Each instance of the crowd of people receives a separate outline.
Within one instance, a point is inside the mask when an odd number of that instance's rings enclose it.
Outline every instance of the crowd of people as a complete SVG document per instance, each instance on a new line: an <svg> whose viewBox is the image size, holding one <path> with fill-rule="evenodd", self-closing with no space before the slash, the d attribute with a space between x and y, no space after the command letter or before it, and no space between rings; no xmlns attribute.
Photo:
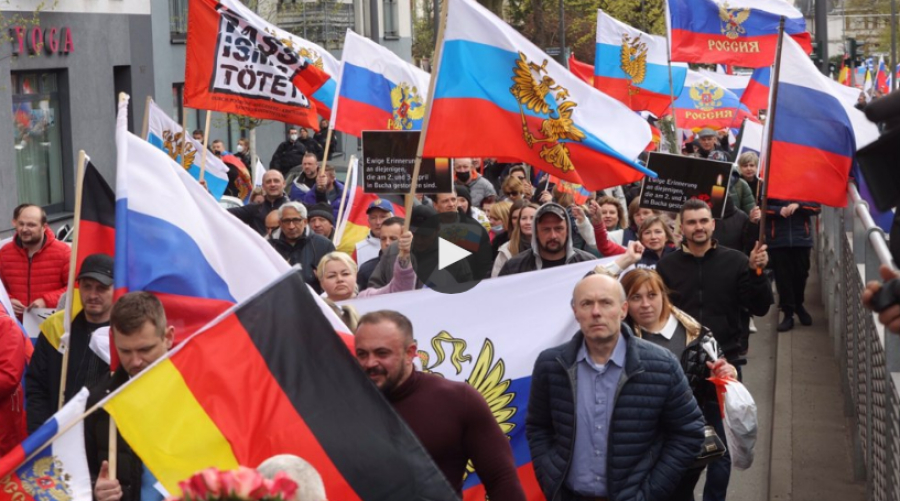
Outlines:
<svg viewBox="0 0 900 501"><path fill-rule="evenodd" d="M684 152L696 157L736 162L723 217L717 218L705 201L688 199L677 214L641 208L639 185L627 185L599 191L577 204L572 192L526 165L460 157L454 160L454 191L415 198L408 231L392 202L380 198L367 206L368 233L351 254L336 251L334 237L338 208L345 189L331 166L319 171L324 146L304 130L290 129L288 139L279 146L251 203L228 211L267 240L335 310L355 336L355 353L361 368L410 427L455 490L461 492L466 465L471 460L491 500L525 500L509 443L477 389L417 370L415 328L403 314L388 309L359 316L346 300L430 287L428 278L415 275L417 232L435 216L485 227L484 257L467 272L472 280L489 279L611 257L572 287L572 313L580 328L568 343L546 349L535 362L525 425L535 474L548 500L648 499L690 500L704 468L707 472L703 500L724 500L731 472L729 454L708 464L697 463L708 425L725 442L722 416L710 376L740 379L745 370L753 317L765 316L774 300L771 280L778 290L779 332L815 322L804 306L816 204L798 200L768 200L764 243L758 241L761 214L757 156L750 152L733 159L725 136L705 128ZM0 398L0 422L17 424L0 428L0 456L15 446L84 386L90 388L93 404L170 350L175 336L159 300L148 292L132 292L113 302L114 257L96 253L85 260L77 277L83 309L72 322L66 378L57 339L40 336L27 372L24 396L20 383L25 371L22 338L9 335L15 319L0 316ZM27 307L57 308L66 289L70 263L70 247L55 238L40 207L24 203L13 213L14 237L0 248L0 275L19 321ZM101 409L86 424L86 442L96 501L137 501L154 497L140 458L119 437L117 478L108 478L108 416ZM88 347L93 331L109 325L121 365L116 373ZM301 499L324 500L322 491ZM242 142L238 154L249 153Z"/></svg>

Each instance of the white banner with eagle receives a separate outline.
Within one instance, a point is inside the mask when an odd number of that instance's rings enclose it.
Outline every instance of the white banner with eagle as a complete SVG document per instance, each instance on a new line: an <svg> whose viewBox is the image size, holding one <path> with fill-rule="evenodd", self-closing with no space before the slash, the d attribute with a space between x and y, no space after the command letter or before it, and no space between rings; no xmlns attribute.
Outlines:
<svg viewBox="0 0 900 501"><path fill-rule="evenodd" d="M428 289L347 301L362 315L368 312L385 309L397 310L411 319L419 352L419 370L440 375L448 379L467 382L479 390L486 399L504 432L509 436L520 478L530 501L544 499L534 477L524 426L534 363L541 351L568 341L579 330L570 305L574 285L594 267L613 258L609 258L533 272L486 280L467 292L459 294L442 294ZM464 500L484 500L484 492L476 473L467 477L464 488Z"/></svg>

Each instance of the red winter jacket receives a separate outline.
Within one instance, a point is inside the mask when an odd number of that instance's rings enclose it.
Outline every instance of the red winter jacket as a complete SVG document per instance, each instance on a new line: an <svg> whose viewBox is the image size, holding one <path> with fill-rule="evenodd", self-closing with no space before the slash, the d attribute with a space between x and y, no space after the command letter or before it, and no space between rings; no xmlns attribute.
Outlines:
<svg viewBox="0 0 900 501"><path fill-rule="evenodd" d="M0 313L0 458L22 442L26 438L24 402L21 381L25 370L26 360L25 346L26 340L19 329L14 319L4 313Z"/></svg>
<svg viewBox="0 0 900 501"><path fill-rule="evenodd" d="M0 249L0 277L8 292L9 296L27 306L37 299L42 298L48 308L55 308L62 294L66 291L70 264L70 249L68 245L56 239L51 230L45 226L43 246L29 259L28 250L23 247L18 237Z"/></svg>

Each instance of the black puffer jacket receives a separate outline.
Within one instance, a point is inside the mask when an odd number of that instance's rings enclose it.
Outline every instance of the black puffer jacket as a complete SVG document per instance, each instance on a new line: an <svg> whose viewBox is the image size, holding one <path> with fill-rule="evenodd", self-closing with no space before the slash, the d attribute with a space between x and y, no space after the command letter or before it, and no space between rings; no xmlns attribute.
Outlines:
<svg viewBox="0 0 900 501"><path fill-rule="evenodd" d="M678 362L669 351L635 337L628 326L622 324L621 339L627 343L625 367L617 389L608 437L607 487L610 501L634 500L643 501L667 499L703 444L703 418ZM563 485L572 460L576 421L575 382L576 356L585 339L580 330L568 343L543 351L535 364L526 420L526 431L536 476L548 501L566 501L574 499Z"/></svg>
<svg viewBox="0 0 900 501"><path fill-rule="evenodd" d="M819 204L811 202L769 199L767 208L766 221L766 243L770 249L783 248L792 248L813 247L811 216L817 215L822 211ZM781 209L792 203L797 203L799 207L788 219L781 216Z"/></svg>
<svg viewBox="0 0 900 501"><path fill-rule="evenodd" d="M287 241L282 233L278 239L269 241L274 249L293 266L299 264L301 273L305 281L319 294L323 292L315 273L317 267L322 257L331 252L335 251L335 247L331 241L317 234L310 233L292 244Z"/></svg>
<svg viewBox="0 0 900 501"><path fill-rule="evenodd" d="M749 216L742 211L737 209L730 198L726 198L723 218L716 220L716 225L713 237L718 241L720 245L748 254L752 249L754 244L758 239L758 224L750 223Z"/></svg>
<svg viewBox="0 0 900 501"><path fill-rule="evenodd" d="M92 487L97 482L102 462L109 460L109 414L102 408L85 418L84 437L87 457ZM141 483L143 472L143 464L141 460L133 451L126 441L119 434L117 440L117 472L116 477L120 483L123 493L121 501L141 501ZM111 375L107 373L102 381L90 389L90 394L87 401L86 408L91 408L100 401L129 380L129 375L120 367L116 372Z"/></svg>
<svg viewBox="0 0 900 501"><path fill-rule="evenodd" d="M710 375L710 370L705 363L713 361L702 345L714 339L712 332L700 324L689 315L678 309L673 307L672 314L685 327L686 337L686 347L682 354L680 362L692 392L700 407L703 408L706 401L716 398L715 385L707 380ZM630 324L634 330L636 336L642 338L642 329L629 319ZM718 349L718 357L724 356L721 349Z"/></svg>
<svg viewBox="0 0 900 501"><path fill-rule="evenodd" d="M758 274L750 270L748 257L741 252L721 246L714 241L713 248L709 249L703 257L696 257L683 248L663 258L656 269L671 292L672 303L711 330L729 362L736 366L744 362L740 359L741 309L747 309L754 316L765 316L773 302L771 286L765 274Z"/></svg>
<svg viewBox="0 0 900 501"><path fill-rule="evenodd" d="M270 212L279 208L286 202L291 201L285 196L272 201L267 198L260 204L248 204L243 206L230 208L228 212L249 226L263 237L267 232L265 221L266 217Z"/></svg>

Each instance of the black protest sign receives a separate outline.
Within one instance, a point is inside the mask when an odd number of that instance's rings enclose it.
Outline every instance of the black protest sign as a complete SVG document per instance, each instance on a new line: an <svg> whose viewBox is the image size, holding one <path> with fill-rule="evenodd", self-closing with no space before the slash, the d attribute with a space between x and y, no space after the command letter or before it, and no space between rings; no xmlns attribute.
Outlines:
<svg viewBox="0 0 900 501"><path fill-rule="evenodd" d="M708 203L715 218L721 218L724 212L725 200L728 195L729 179L732 168L731 163L684 156L652 152L649 159L648 168L658 173L658 178L645 178L642 184L640 207L663 211L678 212L685 201L692 198L696 198Z"/></svg>
<svg viewBox="0 0 900 501"><path fill-rule="evenodd" d="M379 194L409 194L411 190L411 180L420 133L419 131L362 131L362 172L364 192ZM445 158L422 159L416 192L425 194L446 193L452 191L453 175L449 160Z"/></svg>

